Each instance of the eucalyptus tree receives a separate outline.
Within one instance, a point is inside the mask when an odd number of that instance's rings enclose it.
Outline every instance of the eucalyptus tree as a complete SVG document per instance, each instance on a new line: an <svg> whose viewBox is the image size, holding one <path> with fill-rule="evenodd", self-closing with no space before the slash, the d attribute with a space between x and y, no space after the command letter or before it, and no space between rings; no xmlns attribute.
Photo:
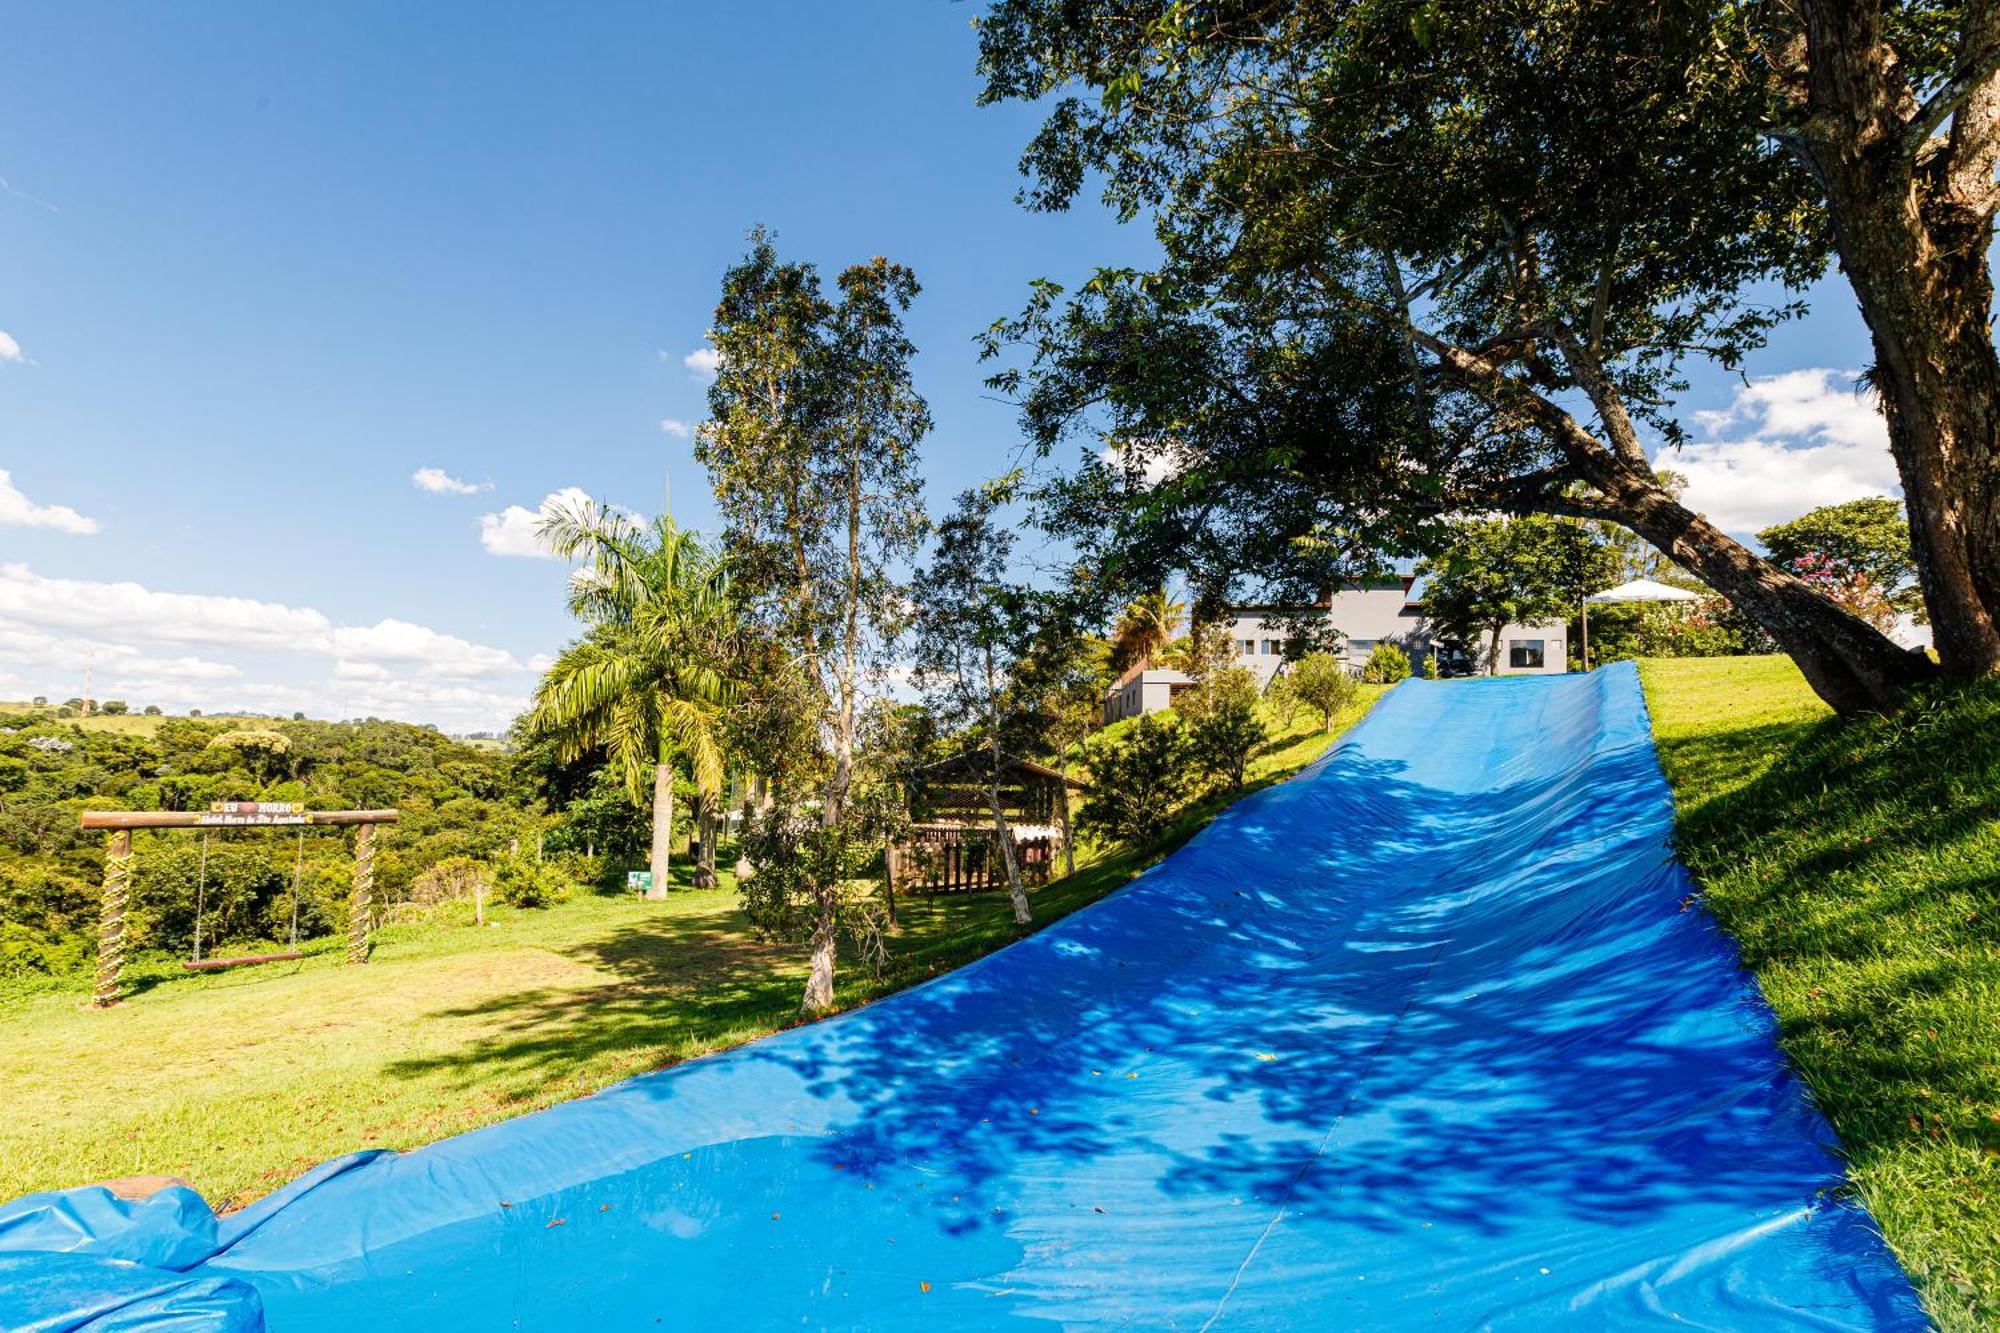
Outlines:
<svg viewBox="0 0 2000 1333"><path fill-rule="evenodd" d="M995 515L1012 497L1017 478L1012 477L962 493L951 513L937 525L935 549L913 586L915 682L940 720L977 745L995 841L1005 869L1015 923L1026 925L1033 919L1000 793L1007 770L1018 758L1031 702L1015 685L1014 674L1035 638L1039 593L1009 578L1016 534Z"/></svg>
<svg viewBox="0 0 2000 1333"><path fill-rule="evenodd" d="M813 264L781 260L770 236L759 228L744 259L726 272L710 336L720 361L696 447L727 525L724 538L752 616L806 682L805 695L825 705L820 731L829 762L817 809L820 827L834 835L848 811L861 710L906 612L896 568L914 555L925 529L917 451L932 421L910 375L915 351L902 322L920 287L910 270L879 257L838 274L838 299L829 299ZM804 1002L809 1013L829 1008L843 888L839 875L787 875L810 894L811 963ZM800 852L810 866L844 865L840 857ZM796 922L799 914L774 911L773 921ZM798 837L769 843L789 849Z"/></svg>
<svg viewBox="0 0 2000 1333"><path fill-rule="evenodd" d="M706 811L720 802L724 775L721 743L722 710L729 703L736 610L726 561L664 511L648 524L592 500L554 508L540 523L538 535L559 556L584 562L570 577L569 609L588 626L584 637L562 650L539 682L523 728L530 739L551 739L563 763L601 750L634 806L652 805L651 860L654 898L667 894L673 824L673 785L676 757L685 757ZM706 840L696 883L714 884L711 840Z"/></svg>
<svg viewBox="0 0 2000 1333"><path fill-rule="evenodd" d="M1738 11L1686 2L1639 6L1532 0L1448 7L1426 1L1200 6L1177 0L999 0L981 21L983 100L1033 100L1049 110L1023 161L1030 207L1066 208L1090 180L1123 217L1151 216L1162 254L1153 271L1103 270L1075 292L1039 281L1024 311L988 332L987 351L1016 358L993 382L1021 398L1028 432L1045 453L1075 434L1090 440L1081 462L1047 488L1050 521L1139 578L1180 566L1209 598L1238 571L1256 571L1279 599L1309 601L1377 552L1413 554L1436 542L1441 520L1492 511L1602 519L1627 527L1722 593L1774 636L1837 709L1885 708L1933 668L1689 510L1656 475L1646 436L1673 446L1683 435L1671 408L1690 357L1734 368L1799 306L1755 299L1759 282L1797 290L1822 273L1831 238L1818 187L1771 140L1772 86L1755 30Z"/></svg>

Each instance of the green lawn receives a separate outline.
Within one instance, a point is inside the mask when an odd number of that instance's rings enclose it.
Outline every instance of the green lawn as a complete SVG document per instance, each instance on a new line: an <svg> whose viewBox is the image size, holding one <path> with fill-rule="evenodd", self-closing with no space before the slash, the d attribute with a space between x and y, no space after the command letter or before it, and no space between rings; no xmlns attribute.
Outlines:
<svg viewBox="0 0 2000 1333"><path fill-rule="evenodd" d="M1787 658L1646 661L1642 670L1664 767L1679 800L1681 851L1714 914L1735 936L1781 1021L1783 1041L1842 1139L1852 1181L1944 1330L2000 1329L2000 684L1923 694L1896 719L1838 723L1819 705Z"/></svg>
<svg viewBox="0 0 2000 1333"><path fill-rule="evenodd" d="M323 941L307 960L190 977L168 960L132 967L132 999L110 1012L89 1011L81 988L0 1000L0 1197L139 1172L184 1176L219 1204L243 1204L318 1161L363 1146L406 1148L587 1093L625 1077L747 1040L794 1023L803 979L802 951L756 941L727 889L678 892L663 904L585 893L545 911L495 910L482 931L463 905L446 918L384 928L369 966L340 967L340 941ZM1018 938L1002 893L966 898L904 900L889 972L880 979L844 960L838 1001L846 1007L938 974ZM1043 925L1129 881L1150 859L1119 852L1082 866L1075 876L1034 892L1036 917ZM1270 783L1315 758L1332 739L1305 721L1274 736L1253 761L1254 784ZM1167 847L1187 838L1227 801L1215 800L1184 818ZM1335 734L1360 717L1379 689L1339 720Z"/></svg>

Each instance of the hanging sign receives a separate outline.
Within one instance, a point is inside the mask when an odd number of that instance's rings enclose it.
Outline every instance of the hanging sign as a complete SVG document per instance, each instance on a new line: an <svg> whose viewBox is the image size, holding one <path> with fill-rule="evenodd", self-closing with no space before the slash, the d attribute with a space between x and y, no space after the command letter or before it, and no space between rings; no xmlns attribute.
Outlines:
<svg viewBox="0 0 2000 1333"><path fill-rule="evenodd" d="M209 811L199 817L198 824L205 827L222 826L236 827L247 826L299 825L310 822L303 803L219 801L211 804Z"/></svg>

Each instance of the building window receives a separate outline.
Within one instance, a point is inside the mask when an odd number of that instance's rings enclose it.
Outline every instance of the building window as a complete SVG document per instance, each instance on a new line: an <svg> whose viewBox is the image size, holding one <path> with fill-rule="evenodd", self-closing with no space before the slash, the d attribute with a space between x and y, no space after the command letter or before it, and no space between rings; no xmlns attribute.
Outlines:
<svg viewBox="0 0 2000 1333"><path fill-rule="evenodd" d="M1265 655L1279 655L1281 651L1280 641L1273 639L1262 640L1263 646L1262 650Z"/></svg>
<svg viewBox="0 0 2000 1333"><path fill-rule="evenodd" d="M1544 640L1509 640L1509 667L1516 669L1541 669L1544 665Z"/></svg>
<svg viewBox="0 0 2000 1333"><path fill-rule="evenodd" d="M1354 639L1348 641L1347 647L1350 655L1365 657L1372 653L1378 641Z"/></svg>
<svg viewBox="0 0 2000 1333"><path fill-rule="evenodd" d="M1239 640L1242 654L1247 656L1256 654L1256 641L1252 639Z"/></svg>

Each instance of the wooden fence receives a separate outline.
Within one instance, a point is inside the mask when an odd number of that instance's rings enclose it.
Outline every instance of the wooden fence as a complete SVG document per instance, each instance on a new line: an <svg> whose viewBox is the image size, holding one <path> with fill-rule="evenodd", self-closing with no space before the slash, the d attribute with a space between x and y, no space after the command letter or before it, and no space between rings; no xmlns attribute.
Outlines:
<svg viewBox="0 0 2000 1333"><path fill-rule="evenodd" d="M992 828L953 824L925 823L911 825L907 840L888 849L888 868L896 891L923 894L974 892L1007 887L1005 864ZM1015 832L1012 837L1024 884L1035 887L1048 882L1060 839L1046 834L1022 835Z"/></svg>

